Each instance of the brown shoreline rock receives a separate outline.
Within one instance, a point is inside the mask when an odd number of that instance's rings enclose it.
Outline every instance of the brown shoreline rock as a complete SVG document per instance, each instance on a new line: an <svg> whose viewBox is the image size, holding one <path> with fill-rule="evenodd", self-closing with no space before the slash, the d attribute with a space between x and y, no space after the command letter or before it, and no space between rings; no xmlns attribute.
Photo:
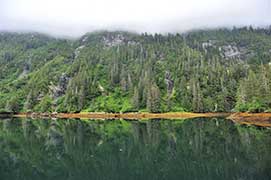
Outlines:
<svg viewBox="0 0 271 180"><path fill-rule="evenodd" d="M267 127L271 127L271 113L233 113L235 114L231 114L227 119L230 119L236 122L243 124L248 124L260 126Z"/></svg>
<svg viewBox="0 0 271 180"><path fill-rule="evenodd" d="M133 113L107 113L103 112L83 113L59 113L56 112L52 113L26 113L10 114L9 117L19 117L24 118L22 117L35 118L54 118L67 119L71 118L88 119L124 119L128 120L141 119L186 119L204 117L208 118L213 117L223 117L225 118L241 124L247 124L265 127L271 127L271 113L194 113L182 112L160 113L139 113L141 112ZM0 116L1 118L1 113Z"/></svg>

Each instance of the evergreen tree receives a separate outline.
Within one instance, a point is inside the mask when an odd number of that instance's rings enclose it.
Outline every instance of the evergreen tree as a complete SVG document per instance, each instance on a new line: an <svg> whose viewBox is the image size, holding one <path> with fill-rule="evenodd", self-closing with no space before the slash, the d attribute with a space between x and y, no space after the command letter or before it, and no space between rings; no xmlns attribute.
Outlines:
<svg viewBox="0 0 271 180"><path fill-rule="evenodd" d="M152 84L148 92L147 105L147 109L151 112L158 113L156 112L161 112L160 105L160 92L158 86L156 84Z"/></svg>

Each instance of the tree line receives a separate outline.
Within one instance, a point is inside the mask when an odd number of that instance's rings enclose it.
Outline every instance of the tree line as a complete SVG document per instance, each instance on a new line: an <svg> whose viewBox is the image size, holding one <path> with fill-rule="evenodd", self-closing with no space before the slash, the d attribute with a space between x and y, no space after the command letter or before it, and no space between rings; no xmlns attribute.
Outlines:
<svg viewBox="0 0 271 180"><path fill-rule="evenodd" d="M198 31L181 34L136 34L125 32L98 32L87 34L76 40L59 39L36 34L1 33L0 38L0 110L17 112L21 111L50 112L56 111L61 112L79 112L83 111L92 112L98 111L113 112L135 112L139 111L158 112L184 111L195 112L217 112L246 111L257 112L270 111L271 105L271 72L270 68L271 54L271 37L268 29L255 29L250 27L246 28L221 29ZM222 55L232 52L233 56L229 58Z"/></svg>

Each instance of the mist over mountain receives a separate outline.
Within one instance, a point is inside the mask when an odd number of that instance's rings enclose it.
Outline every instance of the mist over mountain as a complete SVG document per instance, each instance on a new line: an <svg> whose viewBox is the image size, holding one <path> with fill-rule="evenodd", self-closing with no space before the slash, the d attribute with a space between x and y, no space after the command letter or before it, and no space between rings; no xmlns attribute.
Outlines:
<svg viewBox="0 0 271 180"><path fill-rule="evenodd" d="M264 27L271 24L271 2L268 0L206 0L202 1L192 0L157 0L150 0L146 1L142 0L133 1L121 0L61 0L4 0L0 2L0 31L25 32L37 32L64 37L79 37L88 32L100 30L108 30L110 31L121 30L137 32L160 33L166 33L183 32L196 29L227 27L231 28L234 26L238 27L251 25L255 27Z"/></svg>

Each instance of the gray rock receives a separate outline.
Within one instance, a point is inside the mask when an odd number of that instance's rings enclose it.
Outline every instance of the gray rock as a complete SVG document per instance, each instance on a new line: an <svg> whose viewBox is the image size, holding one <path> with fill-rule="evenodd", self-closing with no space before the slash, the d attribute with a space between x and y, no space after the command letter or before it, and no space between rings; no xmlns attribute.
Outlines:
<svg viewBox="0 0 271 180"><path fill-rule="evenodd" d="M74 52L74 59L75 59L79 56L82 49L86 47L83 45L78 47L77 47Z"/></svg>
<svg viewBox="0 0 271 180"><path fill-rule="evenodd" d="M122 34L118 34L116 35L112 35L104 36L103 38L103 42L106 47L112 47L121 45L125 43L125 38Z"/></svg>
<svg viewBox="0 0 271 180"><path fill-rule="evenodd" d="M51 95L53 99L56 99L64 95L67 88L68 83L70 78L69 78L64 72L61 76L57 85L54 85L51 81L51 85L49 86L50 92Z"/></svg>
<svg viewBox="0 0 271 180"><path fill-rule="evenodd" d="M227 59L240 58L241 54L241 53L237 47L236 46L228 45L226 46L222 46L222 48L220 49L222 52L224 57Z"/></svg>
<svg viewBox="0 0 271 180"><path fill-rule="evenodd" d="M25 77L26 75L27 77L27 75L30 71L30 65L29 64L25 64L23 70L24 71L20 74L19 79L21 79Z"/></svg>
<svg viewBox="0 0 271 180"><path fill-rule="evenodd" d="M166 71L165 76L165 80L167 87L167 93L169 97L172 93L174 85L174 81L172 80L171 75L169 71Z"/></svg>

